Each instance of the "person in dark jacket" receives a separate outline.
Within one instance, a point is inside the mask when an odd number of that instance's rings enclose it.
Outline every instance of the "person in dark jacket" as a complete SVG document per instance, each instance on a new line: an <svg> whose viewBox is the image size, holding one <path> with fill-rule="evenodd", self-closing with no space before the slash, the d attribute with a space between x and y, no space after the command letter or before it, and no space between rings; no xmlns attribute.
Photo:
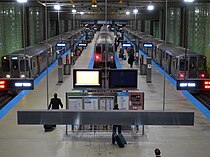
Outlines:
<svg viewBox="0 0 210 157"><path fill-rule="evenodd" d="M159 149L157 147L154 151L155 153L155 157L161 157L160 153L161 155L161 153Z"/></svg>
<svg viewBox="0 0 210 157"><path fill-rule="evenodd" d="M59 109L59 107L60 105L62 109L63 107L63 105L60 98L57 98L57 93L54 93L54 98L52 98L48 107L48 109L52 108L53 109Z"/></svg>
<svg viewBox="0 0 210 157"><path fill-rule="evenodd" d="M112 144L115 144L115 136L117 133L117 127L118 129L118 134L121 134L121 125L113 125L112 136ZM115 104L113 110L119 110L118 105L119 104Z"/></svg>
<svg viewBox="0 0 210 157"><path fill-rule="evenodd" d="M135 54L131 53L128 59L128 64L130 64L131 69L133 66L134 59L134 55Z"/></svg>

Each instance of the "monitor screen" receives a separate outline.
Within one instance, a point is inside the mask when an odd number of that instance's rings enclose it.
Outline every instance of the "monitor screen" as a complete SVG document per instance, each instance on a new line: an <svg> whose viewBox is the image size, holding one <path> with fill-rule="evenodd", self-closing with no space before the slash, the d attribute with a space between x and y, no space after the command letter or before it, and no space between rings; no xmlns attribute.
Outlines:
<svg viewBox="0 0 210 157"><path fill-rule="evenodd" d="M137 89L138 86L137 85L138 80L137 73L138 75L138 70L132 69L121 69L117 70L110 70L109 73L109 88L113 88L126 89Z"/></svg>
<svg viewBox="0 0 210 157"><path fill-rule="evenodd" d="M93 88L102 87L101 71L100 70L90 69L92 70L86 69L74 69L73 72L73 87L76 88L85 88L83 89L89 88Z"/></svg>

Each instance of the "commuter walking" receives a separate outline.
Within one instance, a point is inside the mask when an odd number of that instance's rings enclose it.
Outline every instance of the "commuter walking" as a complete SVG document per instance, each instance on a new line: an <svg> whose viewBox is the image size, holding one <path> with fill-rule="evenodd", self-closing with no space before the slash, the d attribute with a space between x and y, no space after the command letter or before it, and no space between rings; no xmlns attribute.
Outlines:
<svg viewBox="0 0 210 157"><path fill-rule="evenodd" d="M130 53L128 60L128 64L130 64L131 69L133 66L134 58L134 54L132 53Z"/></svg>

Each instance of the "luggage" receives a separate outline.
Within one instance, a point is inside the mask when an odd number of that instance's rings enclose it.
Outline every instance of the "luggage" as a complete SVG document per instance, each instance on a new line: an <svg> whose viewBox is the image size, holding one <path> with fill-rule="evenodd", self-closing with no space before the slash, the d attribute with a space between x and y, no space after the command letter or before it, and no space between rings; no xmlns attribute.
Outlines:
<svg viewBox="0 0 210 157"><path fill-rule="evenodd" d="M125 144L127 144L126 140L125 139L122 134L117 134L119 135L115 135L115 139L117 143L120 148L123 148Z"/></svg>
<svg viewBox="0 0 210 157"><path fill-rule="evenodd" d="M45 124L44 126L45 132L53 131L55 129L56 125L47 125Z"/></svg>

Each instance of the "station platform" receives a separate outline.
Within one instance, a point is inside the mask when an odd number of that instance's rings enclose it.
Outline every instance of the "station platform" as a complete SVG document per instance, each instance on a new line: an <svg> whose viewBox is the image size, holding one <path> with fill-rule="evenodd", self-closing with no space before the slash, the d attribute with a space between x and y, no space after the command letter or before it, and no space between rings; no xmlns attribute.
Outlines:
<svg viewBox="0 0 210 157"><path fill-rule="evenodd" d="M58 83L58 67L56 66L49 71L48 76L49 80L47 81L46 75L38 82L34 90L27 92L23 92L20 94L24 97L19 100L21 101L16 101L14 106L0 121L0 151L1 157L65 157L69 156L74 157L129 157L149 157L154 156L154 149L158 147L161 151L161 157L176 157L195 157L199 156L204 157L209 157L210 151L210 121L198 110L179 92L166 80L162 76L155 67L152 67L152 83L146 83L146 76L138 74L139 90L145 93L145 101L144 106L145 110L163 110L172 111L181 110L186 111L190 110L195 112L195 122L194 126L145 126L145 134L125 133L125 137L128 143L124 148L120 148L116 145L112 145L111 140L111 132L98 133L94 132L72 133L67 136L65 132L66 126L58 125L54 131L50 132L44 132L43 126L37 125L17 125L17 111L25 109L46 109L48 105L47 96L48 98L47 87L47 83L48 81L49 94L49 100L55 92L58 93L58 97L61 98L64 105L66 104L65 95L66 92L72 91L72 75L68 75L64 76L63 83ZM93 42L89 44L75 64L72 68L91 68L91 59L93 56ZM122 69L128 69L129 67L127 61L119 59ZM163 89L164 80L165 82L165 104L163 107ZM134 65L133 69L138 69L138 66Z"/></svg>

